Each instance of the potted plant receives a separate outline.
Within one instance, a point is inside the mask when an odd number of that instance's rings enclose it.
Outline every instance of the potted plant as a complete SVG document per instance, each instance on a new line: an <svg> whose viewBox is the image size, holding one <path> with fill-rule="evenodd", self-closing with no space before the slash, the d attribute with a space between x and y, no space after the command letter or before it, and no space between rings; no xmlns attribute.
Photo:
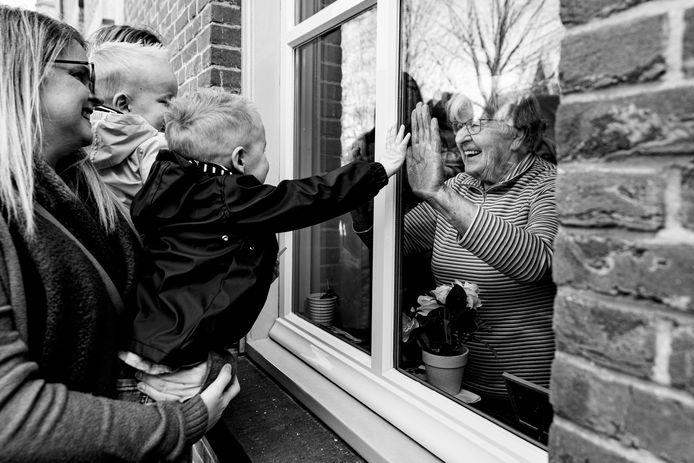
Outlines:
<svg viewBox="0 0 694 463"><path fill-rule="evenodd" d="M481 305L477 284L455 280L454 283L441 285L427 294L418 297L417 302L420 306L411 308L410 314L403 314L403 342L408 343L414 340L422 348L422 359L425 365L429 383L451 394L457 394L460 390L464 368L467 362L468 350L464 344L470 340L480 340L474 336L477 331L487 330L486 324L476 316ZM485 343L490 350L494 353L493 349Z"/></svg>

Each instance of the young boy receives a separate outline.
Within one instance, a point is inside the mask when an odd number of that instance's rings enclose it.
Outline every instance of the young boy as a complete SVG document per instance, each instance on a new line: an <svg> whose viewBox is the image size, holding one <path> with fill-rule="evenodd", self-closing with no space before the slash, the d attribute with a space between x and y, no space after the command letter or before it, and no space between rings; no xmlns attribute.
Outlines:
<svg viewBox="0 0 694 463"><path fill-rule="evenodd" d="M144 183L159 150L167 147L163 132L164 116L169 100L177 95L178 87L166 49L158 45L107 42L96 46L89 52L97 70L95 87L96 95L105 102L96 108L91 117L94 139L91 149L91 157L101 176L128 210L132 200Z"/></svg>
<svg viewBox="0 0 694 463"><path fill-rule="evenodd" d="M274 186L263 184L270 166L264 152L266 143L263 123L257 110L243 97L208 89L172 100L166 118L166 133L169 149L160 153L143 188L135 197L131 210L133 221L143 237L148 266L142 273L138 294L138 312L133 327L131 351L157 363L175 367L196 363L205 357L207 351L226 347L246 334L261 310L273 279L278 250L275 234L313 225L348 212L376 195L403 163L408 140L402 127L397 137L392 132L386 154L380 163L354 162L326 174L297 180L285 180Z"/></svg>

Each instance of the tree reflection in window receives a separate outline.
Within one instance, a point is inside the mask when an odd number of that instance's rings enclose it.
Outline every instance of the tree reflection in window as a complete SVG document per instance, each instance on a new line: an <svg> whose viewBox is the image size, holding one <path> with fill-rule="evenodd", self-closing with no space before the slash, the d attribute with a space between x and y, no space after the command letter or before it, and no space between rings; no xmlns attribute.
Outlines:
<svg viewBox="0 0 694 463"><path fill-rule="evenodd" d="M439 123L443 158L452 188L478 188L479 201L472 196L472 202L498 215L499 229L507 225L531 231L534 208L517 212L504 210L500 187L475 183L475 177L462 172L466 158L463 154L468 119L494 119L509 107L506 103L519 94L533 94L548 128L540 145L532 148L541 158L554 160L553 125L559 96L558 61L563 27L559 21L559 0L462 0L443 2L428 0L404 0L401 4L401 67L403 78L400 102L402 122L409 126L413 95L419 95ZM548 269L531 282L519 281L514 269L497 260L506 252L506 261L513 260L513 253L503 247L517 246L517 256L523 251L523 243L509 244L507 230L491 236L476 231L484 242L473 242L475 234L464 237L429 206L418 204L418 200L404 184L400 196L402 224L400 270L400 312L405 315L418 305L417 298L438 286L458 279L478 283L483 305L479 313L491 331L478 333L479 341L468 341L469 356L460 391L453 398L536 441L545 443L549 415L545 392L549 385L549 372L554 350L554 340L551 326L554 289ZM400 337L398 344L398 367L425 382L421 346ZM481 127L473 137L491 137L493 132ZM549 234L557 232L550 217L545 224ZM401 316L399 334L411 319ZM487 156L489 150L482 149L478 156ZM471 157L479 151L470 150Z"/></svg>

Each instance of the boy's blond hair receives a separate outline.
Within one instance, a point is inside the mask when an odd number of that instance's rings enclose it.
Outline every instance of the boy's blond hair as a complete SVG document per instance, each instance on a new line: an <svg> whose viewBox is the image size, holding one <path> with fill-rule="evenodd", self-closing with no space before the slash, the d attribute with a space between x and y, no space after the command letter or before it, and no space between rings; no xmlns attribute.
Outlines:
<svg viewBox="0 0 694 463"><path fill-rule="evenodd" d="M96 73L95 94L107 103L119 92L131 93L136 84L141 83L144 74L153 60L161 60L169 62L169 54L167 49L160 45L147 45L136 43L112 42L106 42L92 47L89 52L90 59L98 70Z"/></svg>
<svg viewBox="0 0 694 463"><path fill-rule="evenodd" d="M188 158L206 162L212 162L226 167L230 164L232 150L240 146L247 149L251 144L260 141L264 133L264 127L259 113L251 102L239 95L229 93L219 88L206 88L174 98L170 103L168 112L165 116L165 133L169 148Z"/></svg>

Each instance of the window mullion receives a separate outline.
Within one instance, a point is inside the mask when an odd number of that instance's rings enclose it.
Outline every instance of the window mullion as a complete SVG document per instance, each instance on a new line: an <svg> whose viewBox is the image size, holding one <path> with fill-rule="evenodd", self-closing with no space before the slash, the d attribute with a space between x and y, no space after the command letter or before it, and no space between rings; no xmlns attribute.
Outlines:
<svg viewBox="0 0 694 463"><path fill-rule="evenodd" d="M372 298L373 302L372 319L372 368L375 373L382 373L393 368L394 359L395 293L394 289L396 283L395 262L396 248L395 200L396 182L401 180L399 176L391 178L388 186L384 188L374 201L374 212ZM376 62L377 67L376 106L375 157L378 161L383 156L387 129L397 122L399 49L399 0L380 0L377 9L377 41Z"/></svg>

